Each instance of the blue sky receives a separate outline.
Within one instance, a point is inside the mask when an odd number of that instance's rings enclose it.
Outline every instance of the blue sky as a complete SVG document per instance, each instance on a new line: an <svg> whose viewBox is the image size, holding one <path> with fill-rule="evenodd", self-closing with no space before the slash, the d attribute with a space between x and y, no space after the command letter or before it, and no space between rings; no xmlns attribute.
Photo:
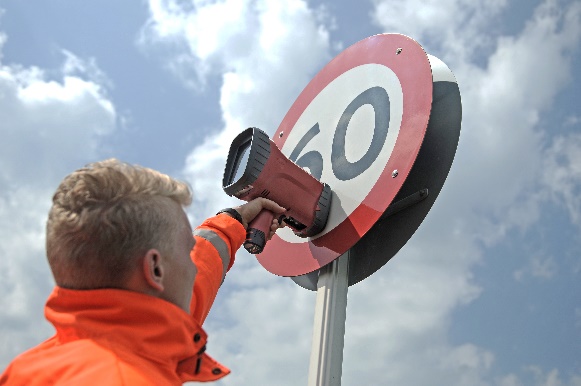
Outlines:
<svg viewBox="0 0 581 386"><path fill-rule="evenodd" d="M342 384L581 386L581 51L581 1L438 0L306 1L297 0L155 1L0 1L0 248L0 367L4 368L15 355L49 337L53 329L44 321L42 307L54 284L44 257L44 224L52 193L63 176L86 163L111 156L157 169L190 182L196 198L189 212L193 225L236 201L223 194L220 183L228 148L234 136L248 126L257 126L272 134L301 90L328 61L354 42L381 32L403 33L417 40L429 53L442 59L456 75L462 95L464 125L453 167L435 206L409 243L380 271L349 289ZM287 385L306 384L316 294L265 271L251 255L241 251L205 326L210 335L209 352L234 370L220 385L267 384Z"/></svg>

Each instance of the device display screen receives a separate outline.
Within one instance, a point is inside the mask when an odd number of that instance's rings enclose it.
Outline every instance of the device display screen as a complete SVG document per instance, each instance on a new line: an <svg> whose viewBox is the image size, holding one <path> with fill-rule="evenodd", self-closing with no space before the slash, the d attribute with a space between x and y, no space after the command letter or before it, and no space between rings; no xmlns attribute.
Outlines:
<svg viewBox="0 0 581 386"><path fill-rule="evenodd" d="M233 183L239 180L243 175L246 169L249 157L251 141L248 141L242 144L238 150L233 173L232 172L233 177L229 183Z"/></svg>

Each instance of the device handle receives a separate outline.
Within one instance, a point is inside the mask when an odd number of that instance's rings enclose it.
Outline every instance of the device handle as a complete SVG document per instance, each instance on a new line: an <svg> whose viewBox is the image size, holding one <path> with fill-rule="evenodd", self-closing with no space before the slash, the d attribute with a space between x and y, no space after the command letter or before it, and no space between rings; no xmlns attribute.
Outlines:
<svg viewBox="0 0 581 386"><path fill-rule="evenodd" d="M262 252L266 243L274 217L274 213L268 210L264 209L249 223L244 246L247 251L252 254L258 254Z"/></svg>

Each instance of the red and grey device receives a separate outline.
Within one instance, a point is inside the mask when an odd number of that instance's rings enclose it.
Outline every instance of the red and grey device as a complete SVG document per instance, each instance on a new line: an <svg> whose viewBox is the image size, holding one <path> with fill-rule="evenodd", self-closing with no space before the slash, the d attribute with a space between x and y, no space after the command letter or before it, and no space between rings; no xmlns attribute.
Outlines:
<svg viewBox="0 0 581 386"><path fill-rule="evenodd" d="M270 139L266 133L257 128L248 128L236 137L230 147L223 178L223 189L229 195L247 201L260 197L271 199L288 210L278 221L284 221L299 237L311 237L321 232L326 225L331 204L332 192L328 185L320 182L299 166L287 158ZM275 214L264 209L248 226L247 237L244 246L251 254L262 253Z"/></svg>

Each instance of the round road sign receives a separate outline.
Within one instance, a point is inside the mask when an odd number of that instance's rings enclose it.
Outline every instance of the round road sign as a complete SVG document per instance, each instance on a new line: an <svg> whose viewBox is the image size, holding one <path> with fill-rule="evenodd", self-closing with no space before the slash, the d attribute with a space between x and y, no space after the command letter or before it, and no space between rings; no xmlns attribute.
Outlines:
<svg viewBox="0 0 581 386"><path fill-rule="evenodd" d="M348 285L352 285L368 277L388 262L405 244L413 235L431 208L442 188L453 162L460 134L462 110L459 87L450 69L438 58L428 55L432 69L433 81L433 99L429 122L423 142L413 167L400 190L384 213L371 229L349 250ZM291 277L294 282L307 289L317 290L319 270L307 274Z"/></svg>
<svg viewBox="0 0 581 386"><path fill-rule="evenodd" d="M299 238L288 229L283 229L268 243L263 253L256 257L268 271L281 276L296 276L315 271L332 261L355 245L373 226L384 213L404 183L416 159L426 132L432 103L432 74L428 56L417 42L405 36L396 34L383 34L367 38L346 49L323 68L304 89L286 115L274 136L273 140L285 155L323 182L329 184L333 192L332 203L327 226L321 233L311 238Z"/></svg>

